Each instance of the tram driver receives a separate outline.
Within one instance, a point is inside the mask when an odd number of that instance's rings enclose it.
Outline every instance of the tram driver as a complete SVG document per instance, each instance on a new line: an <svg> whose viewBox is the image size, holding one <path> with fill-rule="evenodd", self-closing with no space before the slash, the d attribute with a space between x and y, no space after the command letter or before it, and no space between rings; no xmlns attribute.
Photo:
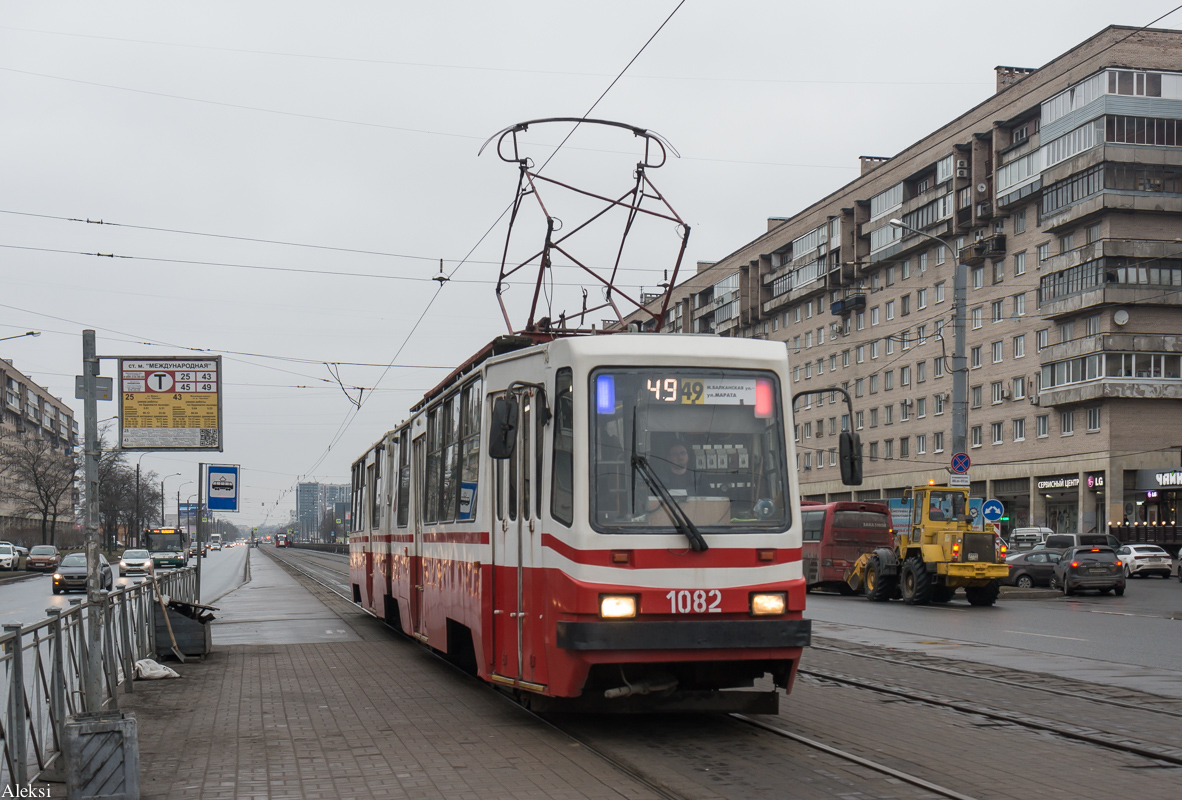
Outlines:
<svg viewBox="0 0 1182 800"><path fill-rule="evenodd" d="M671 493L679 493L683 492L688 496L696 496L696 472L688 467L690 454L687 446L679 441L674 441L667 449L665 458L658 473L661 480Z"/></svg>

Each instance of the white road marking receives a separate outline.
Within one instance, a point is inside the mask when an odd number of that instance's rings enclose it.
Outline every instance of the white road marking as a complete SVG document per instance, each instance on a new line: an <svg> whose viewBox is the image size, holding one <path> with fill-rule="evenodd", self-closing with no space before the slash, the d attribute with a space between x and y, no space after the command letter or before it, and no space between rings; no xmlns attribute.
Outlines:
<svg viewBox="0 0 1182 800"><path fill-rule="evenodd" d="M1009 633L1023 635L1027 635L1046 638L1086 642L1090 640L1073 637L1058 636L1019 631L1006 630L1005 633Z"/></svg>

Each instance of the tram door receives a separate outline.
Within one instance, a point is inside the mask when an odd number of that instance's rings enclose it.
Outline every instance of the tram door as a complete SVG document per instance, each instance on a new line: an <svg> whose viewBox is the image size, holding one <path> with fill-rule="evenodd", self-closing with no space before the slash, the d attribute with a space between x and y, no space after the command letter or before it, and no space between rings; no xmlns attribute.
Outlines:
<svg viewBox="0 0 1182 800"><path fill-rule="evenodd" d="M515 681L521 678L523 610L523 586L522 561L524 544L529 532L528 508L529 478L533 463L530 441L530 426L529 394L517 393L516 444L509 459L493 461L496 496L493 557L494 565L493 639L494 675Z"/></svg>
<svg viewBox="0 0 1182 800"><path fill-rule="evenodd" d="M424 634L423 603L424 597L423 552L423 525L422 521L423 503L415 501L413 519L413 539L410 556L410 626L412 635L422 638ZM412 449L415 476L425 476L425 436L420 435L413 440Z"/></svg>

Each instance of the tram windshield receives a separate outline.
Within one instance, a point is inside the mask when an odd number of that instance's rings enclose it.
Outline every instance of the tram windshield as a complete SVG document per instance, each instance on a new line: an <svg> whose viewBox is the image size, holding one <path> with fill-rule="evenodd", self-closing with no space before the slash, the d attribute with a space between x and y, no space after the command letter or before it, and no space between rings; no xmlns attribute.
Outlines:
<svg viewBox="0 0 1182 800"><path fill-rule="evenodd" d="M593 372L590 387L591 431L591 517L594 528L606 532L670 532L677 524L659 495L662 488L694 525L706 532L720 533L759 529L783 531L789 524L789 488L779 381L774 373L750 370L682 368L607 368Z"/></svg>

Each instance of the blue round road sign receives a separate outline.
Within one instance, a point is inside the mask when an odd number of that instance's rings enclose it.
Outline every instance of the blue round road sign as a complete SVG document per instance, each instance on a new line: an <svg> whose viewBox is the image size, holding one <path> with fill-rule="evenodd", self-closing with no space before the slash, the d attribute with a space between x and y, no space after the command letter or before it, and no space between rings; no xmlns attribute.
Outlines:
<svg viewBox="0 0 1182 800"><path fill-rule="evenodd" d="M963 474L968 472L971 465L971 461L968 455L964 453L956 453L951 460L951 472L959 474Z"/></svg>
<svg viewBox="0 0 1182 800"><path fill-rule="evenodd" d="M1001 519L1004 513L1004 507L1002 503L995 499L989 499L984 502L981 507L982 516L988 521L995 522Z"/></svg>

